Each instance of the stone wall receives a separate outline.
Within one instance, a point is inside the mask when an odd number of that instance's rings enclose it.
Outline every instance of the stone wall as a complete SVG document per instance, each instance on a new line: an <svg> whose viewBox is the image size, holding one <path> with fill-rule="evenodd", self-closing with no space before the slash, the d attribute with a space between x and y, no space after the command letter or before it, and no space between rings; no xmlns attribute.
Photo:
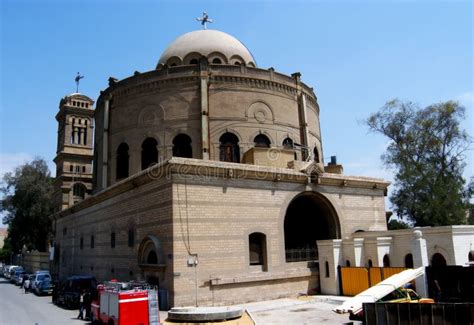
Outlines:
<svg viewBox="0 0 474 325"><path fill-rule="evenodd" d="M412 254L415 263L414 267L431 265L431 260L434 254L438 253L442 255L446 261L447 265L467 265L469 260L469 253L474 245L474 226L444 226L440 227L428 227L411 229L384 231L372 231L356 233L343 240L332 240L318 241L318 247L320 255L320 265L328 260L332 272L336 270L338 265L345 266L347 260L351 266L367 267L370 258L374 267L383 267L383 257L387 254L391 267L406 267L405 258L408 254ZM325 279L321 278L321 284L322 292L328 294L339 294L338 278L337 274ZM418 248L414 244L416 240L423 240L423 245ZM417 265L416 260L423 261L424 265Z"/></svg>
<svg viewBox="0 0 474 325"><path fill-rule="evenodd" d="M149 236L155 236L162 244L164 260L154 274L158 277L160 288L168 290L171 306L194 305L196 297L196 282L199 305L214 305L271 299L290 296L320 289L318 264L313 262L286 262L284 224L286 211L293 199L303 193L318 195L326 200L338 219L337 237L345 238L358 229L385 229L384 190L376 187L380 180L324 175L315 183L308 183L308 176L292 169L238 164L195 159L173 158L173 159L116 184L56 216L56 241L59 245L60 278L75 274L93 274L100 280L107 280L113 277L121 280L145 278L154 272L144 273L139 257L139 244ZM266 243L265 266L249 265L249 235L256 232L264 234ZM134 247L128 247L127 236L129 229L136 230ZM111 247L111 233L116 235L116 247ZM197 268L191 262L197 257ZM91 249L91 236L95 238Z"/></svg>
<svg viewBox="0 0 474 325"><path fill-rule="evenodd" d="M151 234L158 236L162 241L165 253L172 255L171 195L171 187L168 178L160 178L135 187L123 193L107 198L100 202L88 206L90 201L83 201L82 204L87 206L75 212L69 213L56 221L56 242L59 246L59 277L64 278L71 275L90 274L95 276L100 281L116 278L121 280L136 279L143 279L143 274L138 262L138 249L141 242L145 237ZM165 273L160 280L160 285L163 289L172 290L172 263L169 262ZM134 244L129 247L128 236L129 229L134 232ZM115 248L111 244L111 233L115 233ZM120 188L124 184L118 184L114 189ZM142 177L149 178L148 174Z"/></svg>
<svg viewBox="0 0 474 325"><path fill-rule="evenodd" d="M50 268L49 254L48 252L44 252L32 251L33 252L28 252L23 254L22 258L22 262L21 264L27 272L31 272L32 273L39 270L49 270Z"/></svg>

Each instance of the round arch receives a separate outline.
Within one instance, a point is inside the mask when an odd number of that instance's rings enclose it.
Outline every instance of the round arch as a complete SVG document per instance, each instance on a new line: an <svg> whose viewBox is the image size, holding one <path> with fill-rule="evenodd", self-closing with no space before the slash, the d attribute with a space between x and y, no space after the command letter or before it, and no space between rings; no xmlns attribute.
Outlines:
<svg viewBox="0 0 474 325"><path fill-rule="evenodd" d="M287 262L311 260L318 260L316 241L318 240L337 239L341 237L341 232L339 218L335 208L331 202L323 195L317 192L309 191L296 195L287 206L283 220L283 231L285 254L285 259Z"/></svg>
<svg viewBox="0 0 474 325"><path fill-rule="evenodd" d="M163 249L160 241L157 237L152 235L147 235L141 242L139 246L138 253L138 264L141 265L150 265L150 264L158 266L164 266L165 262Z"/></svg>
<svg viewBox="0 0 474 325"><path fill-rule="evenodd" d="M431 266L437 267L441 266L445 266L447 265L447 261L445 257L440 253L434 253L431 258Z"/></svg>
<svg viewBox="0 0 474 325"><path fill-rule="evenodd" d="M73 203L75 204L85 199L87 191L87 188L85 184L81 182L76 182L71 186L72 192Z"/></svg>

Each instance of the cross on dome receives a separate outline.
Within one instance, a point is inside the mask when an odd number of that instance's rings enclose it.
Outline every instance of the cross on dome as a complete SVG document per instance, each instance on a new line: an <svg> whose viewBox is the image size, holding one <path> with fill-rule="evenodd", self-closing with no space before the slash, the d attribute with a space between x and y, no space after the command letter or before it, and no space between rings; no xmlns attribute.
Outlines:
<svg viewBox="0 0 474 325"><path fill-rule="evenodd" d="M203 29L207 29L207 23L213 23L213 22L209 17L207 13L208 12L203 12L203 16L201 17L196 18L197 21L200 21L203 27Z"/></svg>

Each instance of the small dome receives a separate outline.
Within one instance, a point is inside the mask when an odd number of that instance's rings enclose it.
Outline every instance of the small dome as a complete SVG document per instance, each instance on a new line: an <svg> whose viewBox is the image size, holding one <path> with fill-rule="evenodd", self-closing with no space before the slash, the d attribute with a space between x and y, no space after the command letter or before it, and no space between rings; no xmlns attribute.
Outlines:
<svg viewBox="0 0 474 325"><path fill-rule="evenodd" d="M255 60L249 50L236 38L226 33L215 30L198 30L181 35L170 44L160 57L158 65L163 65L167 64L170 66L186 64L192 64L197 62L201 56L207 57L210 63L235 64L244 64L252 66L256 66Z"/></svg>

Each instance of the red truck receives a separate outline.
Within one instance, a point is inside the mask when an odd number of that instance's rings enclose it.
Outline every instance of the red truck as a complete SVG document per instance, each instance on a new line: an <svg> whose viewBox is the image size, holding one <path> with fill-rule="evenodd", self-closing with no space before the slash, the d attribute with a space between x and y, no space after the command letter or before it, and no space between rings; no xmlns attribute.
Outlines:
<svg viewBox="0 0 474 325"><path fill-rule="evenodd" d="M123 325L159 325L160 324L157 290L151 288L147 285L143 283L110 281L97 286L97 299L92 302L91 307L91 318L92 324Z"/></svg>

